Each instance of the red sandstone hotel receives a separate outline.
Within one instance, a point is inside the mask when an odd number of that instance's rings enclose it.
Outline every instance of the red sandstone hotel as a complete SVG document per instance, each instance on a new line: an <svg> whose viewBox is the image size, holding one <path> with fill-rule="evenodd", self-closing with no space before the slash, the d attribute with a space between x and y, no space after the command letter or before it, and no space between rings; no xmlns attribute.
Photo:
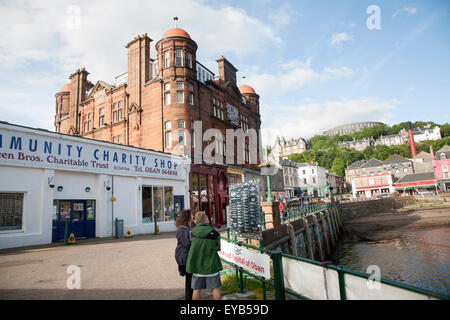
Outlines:
<svg viewBox="0 0 450 320"><path fill-rule="evenodd" d="M146 34L136 37L125 46L128 51L128 72L116 77L115 85L99 81L94 85L87 79L88 73L83 67L69 76L70 82L62 87L56 95L56 106L55 127L58 132L121 144L167 152L193 154L187 134L180 129L184 129L193 136L194 121L201 120L203 133L210 128L220 129L225 137L225 129L255 129L259 138L260 124L259 97L251 87L244 85L237 89L236 76L237 69L222 55L218 60L218 77L196 60L197 45L185 30L175 28L166 32L156 44L156 58L151 58L150 45L152 40ZM206 211L212 224L219 226L226 223L226 207L228 203L228 185L252 179L259 179L259 170L256 165L212 165L192 163L191 168L189 192L192 209ZM249 162L249 142L247 138L243 147L245 161ZM217 145L215 150L221 157L225 154L224 145ZM211 141L203 141L203 147L207 146Z"/></svg>

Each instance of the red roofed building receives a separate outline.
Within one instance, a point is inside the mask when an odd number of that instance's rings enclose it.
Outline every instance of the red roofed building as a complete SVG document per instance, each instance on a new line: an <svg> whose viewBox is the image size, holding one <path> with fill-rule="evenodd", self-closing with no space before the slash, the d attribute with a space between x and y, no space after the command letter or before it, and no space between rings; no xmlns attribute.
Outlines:
<svg viewBox="0 0 450 320"><path fill-rule="evenodd" d="M109 84L102 81L92 84L87 79L88 73L83 67L69 76L70 83L64 86L56 95L55 130L59 132L126 145L185 155L194 155L194 129L194 121L201 121L200 131L204 134L209 128L217 128L225 138L227 129L243 129L246 133L250 129L255 129L257 133L257 152L259 156L259 134L261 123L259 105L259 95L248 85L237 87L236 75L237 69L222 55L217 61L218 72L217 76L197 60L197 44L186 31L179 28L167 30L155 45L156 51L153 59L150 50L151 39L145 34L136 37L126 45L128 62L128 72L116 77L116 84ZM250 179L259 179L258 159L250 164L250 141L248 137L242 144L242 154L245 164L237 164L236 157L238 150L235 143L235 164L225 164L225 144L213 139L199 140L204 147L215 143L214 154L223 159L215 164L192 164L190 180L191 209L206 211L212 224L219 225L223 224L226 218L225 209L228 202L228 180L238 183Z"/></svg>

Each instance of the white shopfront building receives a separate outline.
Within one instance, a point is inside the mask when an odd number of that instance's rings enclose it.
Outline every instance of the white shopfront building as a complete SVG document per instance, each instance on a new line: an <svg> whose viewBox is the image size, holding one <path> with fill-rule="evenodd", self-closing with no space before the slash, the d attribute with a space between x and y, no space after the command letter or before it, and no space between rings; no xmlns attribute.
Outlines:
<svg viewBox="0 0 450 320"><path fill-rule="evenodd" d="M124 231L129 228L132 234L155 233L157 225L160 232L175 231L174 220L180 211L189 206L188 180L190 164L188 159L174 155L61 134L4 123L0 123L0 249L49 243L64 239L66 224L77 238L90 237L108 237L114 235L115 219L123 220Z"/></svg>

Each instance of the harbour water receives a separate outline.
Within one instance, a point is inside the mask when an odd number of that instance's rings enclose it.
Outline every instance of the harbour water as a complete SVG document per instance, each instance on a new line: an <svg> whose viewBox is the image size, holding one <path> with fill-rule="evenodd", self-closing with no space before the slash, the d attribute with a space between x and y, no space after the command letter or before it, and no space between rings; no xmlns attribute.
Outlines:
<svg viewBox="0 0 450 320"><path fill-rule="evenodd" d="M437 228L408 231L403 231L394 239L379 241L362 241L359 237L350 235L342 237L333 251L331 259L334 265L339 264L352 270L369 273L367 268L372 265L380 266L381 277L387 279L422 288L443 294L450 295L450 227Z"/></svg>

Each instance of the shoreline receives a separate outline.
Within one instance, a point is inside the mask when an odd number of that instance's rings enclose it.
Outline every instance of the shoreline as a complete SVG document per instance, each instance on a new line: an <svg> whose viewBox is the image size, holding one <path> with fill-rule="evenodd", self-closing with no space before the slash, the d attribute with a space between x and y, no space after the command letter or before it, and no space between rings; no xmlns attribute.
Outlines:
<svg viewBox="0 0 450 320"><path fill-rule="evenodd" d="M417 230L424 230L429 229L450 227L450 207L445 206L441 207L413 209L404 208L389 212L383 212L370 215L345 221L343 225L343 236L351 235L359 237L363 241L373 241L377 242L399 238L405 232Z"/></svg>

